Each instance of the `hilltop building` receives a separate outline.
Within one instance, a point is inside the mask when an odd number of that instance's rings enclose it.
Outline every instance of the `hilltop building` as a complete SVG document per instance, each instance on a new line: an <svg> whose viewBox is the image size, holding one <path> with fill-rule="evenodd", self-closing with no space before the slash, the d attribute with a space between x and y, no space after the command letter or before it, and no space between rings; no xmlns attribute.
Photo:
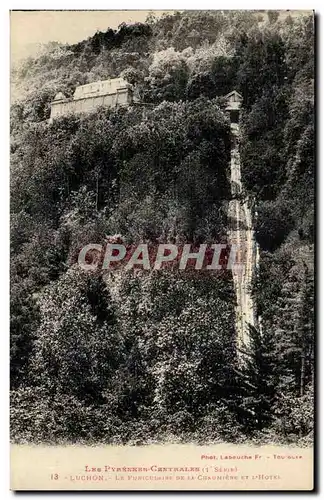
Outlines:
<svg viewBox="0 0 324 500"><path fill-rule="evenodd" d="M117 78L95 82L77 87L72 98L66 98L61 91L57 94L51 104L51 109L50 120L62 116L72 113L91 112L95 111L100 106L112 107L121 106L127 106L133 102L133 88L127 81L122 78Z"/></svg>
<svg viewBox="0 0 324 500"><path fill-rule="evenodd" d="M134 95L133 86L128 83L124 78L120 77L103 81L99 81L76 87L73 98L67 98L61 91L57 94L51 104L51 109L50 120L73 113L93 112L98 108L102 106L113 108L119 106L127 106L133 104L134 100ZM239 120L239 114L243 98L235 89L224 97L226 105L225 110L229 117L232 124L237 124Z"/></svg>

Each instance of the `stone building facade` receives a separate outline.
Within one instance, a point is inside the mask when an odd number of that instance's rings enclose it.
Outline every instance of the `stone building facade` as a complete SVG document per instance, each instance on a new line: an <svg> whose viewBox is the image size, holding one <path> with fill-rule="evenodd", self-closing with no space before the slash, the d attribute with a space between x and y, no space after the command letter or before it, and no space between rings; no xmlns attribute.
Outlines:
<svg viewBox="0 0 324 500"><path fill-rule="evenodd" d="M92 112L101 106L109 107L126 106L133 102L133 91L132 87L127 81L122 78L118 78L108 80L95 82L77 87L72 98L66 98L61 91L56 95L54 100L51 104L51 109L50 120L73 113L77 113Z"/></svg>

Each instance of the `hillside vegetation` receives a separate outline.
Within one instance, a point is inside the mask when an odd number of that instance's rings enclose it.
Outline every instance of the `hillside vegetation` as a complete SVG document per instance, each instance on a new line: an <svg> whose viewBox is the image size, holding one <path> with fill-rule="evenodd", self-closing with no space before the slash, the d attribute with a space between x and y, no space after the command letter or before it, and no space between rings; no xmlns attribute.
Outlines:
<svg viewBox="0 0 324 500"><path fill-rule="evenodd" d="M73 45L49 44L42 55L14 67L12 78L14 101L11 113L11 339L12 437L17 441L146 442L150 440L219 441L271 440L308 442L312 440L314 356L313 265L314 225L314 25L312 16L279 17L274 13L188 11L132 25L124 24ZM88 243L104 243L108 235L121 234L126 243L189 242L194 244L226 241L229 187L230 125L222 110L222 96L236 88L243 96L240 148L244 186L254 200L256 237L261 249L260 268L253 288L262 330L252 330L244 368L239 365L235 347L233 282L229 270L217 274L162 270L158 272L87 273L75 264L79 250ZM51 101L59 90L71 97L76 86L121 75L136 87L137 104L126 109L100 109L97 113L65 117L48 122Z"/></svg>

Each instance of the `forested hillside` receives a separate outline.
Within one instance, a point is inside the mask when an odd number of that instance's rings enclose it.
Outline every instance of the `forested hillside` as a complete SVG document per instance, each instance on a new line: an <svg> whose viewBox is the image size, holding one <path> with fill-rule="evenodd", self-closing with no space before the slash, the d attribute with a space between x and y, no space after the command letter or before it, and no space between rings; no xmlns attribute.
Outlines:
<svg viewBox="0 0 324 500"><path fill-rule="evenodd" d="M276 12L187 11L132 25L124 24L73 45L50 43L38 58L26 60L12 70L13 101L11 113L11 335L12 439L19 441L42 441L141 442L167 440L190 441L257 441L311 442L313 417L314 337L314 24L312 16L278 16ZM230 123L223 111L223 96L234 88L244 97L241 121L240 150L245 194L254 199L256 237L262 253L253 291L262 327L251 330L251 343L244 354L246 361L242 367L235 348L234 306L235 296L230 271L193 273L162 269L157 272L134 271L108 274L82 271L76 263L79 250L88 243L104 243L109 235L119 234L127 244L167 242L209 243L226 241L229 196ZM95 113L65 117L49 122L50 103L59 90L71 97L76 86L122 75L135 87L136 103L128 108L102 109Z"/></svg>

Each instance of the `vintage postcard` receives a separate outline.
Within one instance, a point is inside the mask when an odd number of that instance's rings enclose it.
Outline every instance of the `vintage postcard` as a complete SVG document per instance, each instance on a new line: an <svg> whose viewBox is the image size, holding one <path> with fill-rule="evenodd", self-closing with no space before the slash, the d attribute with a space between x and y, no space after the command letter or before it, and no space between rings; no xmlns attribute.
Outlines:
<svg viewBox="0 0 324 500"><path fill-rule="evenodd" d="M11 402L11 489L16 490L206 490L312 491L314 487L314 210L315 195L314 108L314 13L310 11L240 11L236 10L154 11L62 11L11 11Z"/></svg>

